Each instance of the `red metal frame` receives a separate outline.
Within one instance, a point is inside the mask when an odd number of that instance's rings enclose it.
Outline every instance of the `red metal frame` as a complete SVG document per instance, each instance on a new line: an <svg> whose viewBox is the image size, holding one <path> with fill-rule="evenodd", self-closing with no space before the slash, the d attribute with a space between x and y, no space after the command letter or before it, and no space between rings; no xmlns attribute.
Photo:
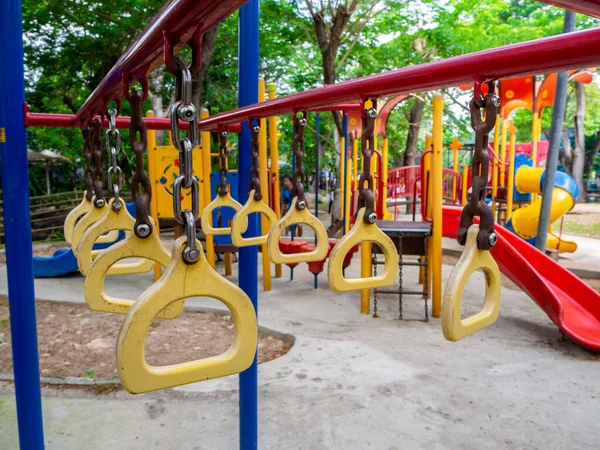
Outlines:
<svg viewBox="0 0 600 450"><path fill-rule="evenodd" d="M600 29L591 29L498 48L414 66L339 83L298 93L218 114L199 122L200 129L210 128L218 124L239 123L250 119L263 118L291 113L295 110L310 109L338 103L354 102L366 99L398 94L432 90L472 83L474 75L485 81L534 74L540 74L600 65Z"/></svg>
<svg viewBox="0 0 600 450"><path fill-rule="evenodd" d="M203 0L171 0L162 9L136 40L121 57L100 83L78 112L75 119L79 122L91 113L103 112L104 105L114 99L121 98L123 78L128 82L138 80L142 80L155 69L164 63L164 32L168 30L168 38L176 53L195 37L207 31L245 4L248 0L229 0L225 1Z"/></svg>
<svg viewBox="0 0 600 450"><path fill-rule="evenodd" d="M598 18L600 18L600 0L538 0L547 4L570 10L591 16Z"/></svg>

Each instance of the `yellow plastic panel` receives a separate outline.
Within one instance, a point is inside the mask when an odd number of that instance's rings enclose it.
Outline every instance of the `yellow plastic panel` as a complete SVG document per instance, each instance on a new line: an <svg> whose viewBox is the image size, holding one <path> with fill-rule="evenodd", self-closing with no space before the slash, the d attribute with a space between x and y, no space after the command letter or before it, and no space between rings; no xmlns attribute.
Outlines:
<svg viewBox="0 0 600 450"><path fill-rule="evenodd" d="M276 264L283 264L307 262L320 261L326 259L329 248L329 244L327 231L322 223L314 215L309 212L307 207L301 210L296 209L297 197L294 197L287 213L273 225L269 233L267 242L269 259ZM316 238L316 246L314 250L306 253L286 254L282 253L279 247L282 232L290 226L299 224L305 224L314 229Z"/></svg>
<svg viewBox="0 0 600 450"><path fill-rule="evenodd" d="M94 260L89 269L85 282L85 299L90 309L94 311L121 314L126 314L135 300L119 298L108 295L104 289L105 278L108 274L110 268L120 260L133 257L139 257L156 262L166 268L172 256L161 242L155 227L153 227L153 233L146 238L140 238L133 233L122 241L106 249ZM182 313L185 301L174 303L166 308L156 317L167 319L172 319L177 317Z"/></svg>
<svg viewBox="0 0 600 450"><path fill-rule="evenodd" d="M258 201L254 199L254 189L249 194L248 200L241 209L234 215L231 226L231 236L232 244L237 247L243 247L263 244L267 242L268 234L249 238L245 238L241 235L247 230L248 224L248 215L254 213L264 214L267 218L270 229L277 220L275 213L269 208L267 204L262 201Z"/></svg>
<svg viewBox="0 0 600 450"><path fill-rule="evenodd" d="M498 318L500 306L501 284L500 271L490 252L479 250L477 246L477 235L479 231L479 225L472 225L468 230L465 248L458 262L454 267L446 285L443 298L442 313L442 326L444 337L450 341L457 341L482 329L494 323ZM461 307L465 288L470 276L479 268L484 272L486 285L483 309L478 313L465 319L461 319Z"/></svg>
<svg viewBox="0 0 600 450"><path fill-rule="evenodd" d="M205 235L220 235L231 234L231 227L227 227L213 228L210 223L210 219L214 210L220 208L230 208L236 211L236 213L242 209L242 205L230 196L229 192L224 196L217 195L215 199L204 208L201 217L201 227ZM241 218L240 228L242 233L247 229L248 225L247 215ZM243 222L245 219L245 226Z"/></svg>
<svg viewBox="0 0 600 450"><path fill-rule="evenodd" d="M77 253L77 259L80 272L86 276L94 256L93 247L99 237L109 231L128 230L132 230L136 221L129 213L126 208L124 201L120 200L122 207L118 212L113 209L114 199L111 199L103 217L93 225L88 228L79 242ZM152 270L154 265L152 261L145 259L131 263L122 263L110 268L107 275L118 275L144 273Z"/></svg>
<svg viewBox="0 0 600 450"><path fill-rule="evenodd" d="M74 229L76 224L79 219L88 213L93 206L92 202L85 197L85 194L80 204L70 211L65 220L64 225L64 235L65 241L69 244L71 244L71 240Z"/></svg>
<svg viewBox="0 0 600 450"><path fill-rule="evenodd" d="M162 278L143 293L127 313L118 338L117 347L117 366L122 385L129 393L140 393L164 389L238 373L248 368L254 359L257 345L257 322L254 308L248 296L239 288L219 275L215 270L211 268L202 252L199 261L194 264L186 264L182 257L187 237L183 236L175 241L171 260ZM148 331L153 321L160 311L169 305L184 299L197 296L214 298L220 300L230 309L235 325L233 342L229 349L220 355L193 361L164 366L151 366L146 362L144 346Z"/></svg>
<svg viewBox="0 0 600 450"><path fill-rule="evenodd" d="M393 241L385 234L379 228L376 224L368 224L364 222L365 208L361 208L357 215L356 222L348 233L336 244L331 253L328 266L328 281L333 291L341 292L390 286L394 283L398 273L399 256ZM384 253L385 262L382 272L379 276L356 279L346 279L343 274L343 262L346 255L353 247L364 242L370 242L378 245Z"/></svg>

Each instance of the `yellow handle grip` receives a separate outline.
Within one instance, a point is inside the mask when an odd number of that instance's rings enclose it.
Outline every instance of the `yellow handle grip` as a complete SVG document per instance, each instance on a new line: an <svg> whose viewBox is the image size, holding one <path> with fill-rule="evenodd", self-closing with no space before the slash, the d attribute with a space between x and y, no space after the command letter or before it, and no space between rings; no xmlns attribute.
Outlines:
<svg viewBox="0 0 600 450"><path fill-rule="evenodd" d="M331 289L337 292L341 292L390 286L394 283L398 273L399 256L396 247L390 237L383 233L376 224L368 224L364 222L365 208L361 208L358 212L355 224L347 234L336 244L331 253L328 266L328 279ZM384 254L385 262L382 272L379 276L356 279L346 279L343 274L343 262L346 255L353 247L364 242L371 242L379 246Z"/></svg>
<svg viewBox="0 0 600 450"><path fill-rule="evenodd" d="M93 205L84 195L84 196L80 204L70 211L65 220L64 225L64 235L65 241L70 245L72 241L71 238L77 221L87 213Z"/></svg>
<svg viewBox="0 0 600 450"><path fill-rule="evenodd" d="M442 310L442 326L444 337L450 341L457 341L482 329L492 324L497 320L500 308L501 288L501 278L498 266L489 251L479 250L477 246L478 225L472 225L468 230L465 248L458 262L454 267L448 280L444 292ZM469 278L478 268L484 272L486 285L483 309L478 313L465 319L461 319L461 309L464 291Z"/></svg>
<svg viewBox="0 0 600 450"><path fill-rule="evenodd" d="M105 278L108 274L110 268L120 260L133 257L139 257L156 262L166 267L171 259L171 255L161 242L152 219L150 219L153 226L153 233L145 238L140 238L133 233L122 241L106 249L94 260L89 269L85 282L85 299L90 309L94 311L121 314L126 314L134 301L108 295L104 289ZM182 313L185 301L180 301L169 306L158 315L159 318L170 319L176 318Z"/></svg>
<svg viewBox="0 0 600 450"><path fill-rule="evenodd" d="M212 216L212 212L216 209L225 207L230 208L236 211L236 213L242 209L242 205L230 196L229 192L224 196L217 195L215 199L204 208L201 217L201 227L205 235L222 235L231 234L231 227L227 227L213 228L211 225L210 220ZM240 228L243 228L242 233L247 229L247 216L241 219L246 221L246 224L240 223Z"/></svg>
<svg viewBox="0 0 600 450"><path fill-rule="evenodd" d="M329 244L327 232L324 226L314 215L309 212L307 207L301 210L296 209L297 197L294 197L288 212L273 225L268 235L267 243L269 259L276 264L283 264L307 262L320 261L326 259L329 248ZM300 224L305 224L313 229L317 238L315 248L312 252L286 254L282 253L279 247L282 232L290 226Z"/></svg>
<svg viewBox="0 0 600 450"><path fill-rule="evenodd" d="M105 203L104 207L98 208L92 205L91 209L77 222L71 236L71 244L74 255L77 256L79 243L82 237L89 227L91 226L104 216L107 207ZM118 231L115 231L99 238L98 243L113 242L118 238ZM94 202L95 196L91 201Z"/></svg>
<svg viewBox="0 0 600 450"><path fill-rule="evenodd" d="M129 393L141 393L163 389L238 373L248 368L254 360L257 346L257 322L254 307L248 296L239 288L219 275L211 268L202 252L199 261L194 264L186 264L182 257L187 237L183 236L175 241L170 262L164 274L159 281L146 290L130 309L126 316L119 335L117 345L117 366L122 385ZM148 331L156 315L170 304L190 297L210 297L220 300L230 309L235 325L233 342L229 349L220 355L192 361L164 366L151 366L146 361L144 348Z"/></svg>
<svg viewBox="0 0 600 450"><path fill-rule="evenodd" d="M123 200L120 200L122 206L120 210L116 211L113 209L114 199L111 199L103 217L87 229L80 241L77 250L77 260L80 271L83 275L87 275L90 266L95 255L93 251L93 245L97 242L98 238L108 232L121 230L125 230L129 231L133 229L136 220L130 215ZM123 263L110 268L108 275L119 275L144 273L152 270L154 265L151 260L142 260L131 263Z"/></svg>
<svg viewBox="0 0 600 450"><path fill-rule="evenodd" d="M231 236L232 244L237 247L243 247L263 244L267 242L268 234L249 238L245 238L241 235L248 229L248 218L249 214L256 213L265 214L270 229L277 220L275 213L269 208L267 204L262 201L258 201L254 199L254 189L249 194L248 199L242 208L234 215L231 226Z"/></svg>

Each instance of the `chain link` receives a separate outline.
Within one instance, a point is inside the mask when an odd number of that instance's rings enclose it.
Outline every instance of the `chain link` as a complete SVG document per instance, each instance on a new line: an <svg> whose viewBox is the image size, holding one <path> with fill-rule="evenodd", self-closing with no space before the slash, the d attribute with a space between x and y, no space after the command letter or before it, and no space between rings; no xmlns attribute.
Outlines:
<svg viewBox="0 0 600 450"><path fill-rule="evenodd" d="M218 195L222 197L227 195L229 193L228 184L228 178L227 155L228 157L227 143L228 131L221 131L219 134L219 145L220 181L220 185Z"/></svg>
<svg viewBox="0 0 600 450"><path fill-rule="evenodd" d="M117 109L112 108L107 111L109 127L105 134L105 140L106 150L109 156L108 181L108 187L114 198L113 208L116 212L122 208L122 204L120 200L120 193L123 183L123 176L121 168L118 165L118 161L117 157L121 149L121 140L120 133L116 126L116 117L118 113ZM112 140L114 140L114 146L112 141Z"/></svg>
<svg viewBox="0 0 600 450"><path fill-rule="evenodd" d="M260 181L259 160L259 136L260 128L259 121L250 120L249 125L251 134L250 149L252 160L252 167L250 171L250 182L249 191L254 190L254 199L257 201L262 201L262 194Z"/></svg>
<svg viewBox="0 0 600 450"><path fill-rule="evenodd" d="M85 159L86 165L84 172L84 181L86 189L86 200L91 201L94 195L93 174L91 159L92 158L91 151L91 128L88 126L83 126L81 130L82 131L83 145L83 155Z"/></svg>
<svg viewBox="0 0 600 450"><path fill-rule="evenodd" d="M371 171L371 159L374 152L374 133L377 115L376 100L372 99L372 106L368 109L363 109L362 114L361 152L363 161L363 169L359 179L359 192L358 209L366 207L365 220L367 223L372 224L376 222L377 218L375 211L373 189L373 177Z"/></svg>
<svg viewBox="0 0 600 450"><path fill-rule="evenodd" d="M127 97L129 101L131 110L131 118L129 124L130 145L135 156L135 170L131 179L131 184L132 196L136 206L136 221L134 227L134 232L139 238L144 238L150 235L152 231L152 223L150 220L150 209L152 194L152 190L151 181L144 169L144 154L147 149L147 131L143 116L142 105L144 100L144 93L133 90L129 92Z"/></svg>
<svg viewBox="0 0 600 450"><path fill-rule="evenodd" d="M91 141L91 151L94 161L94 167L92 175L95 199L95 205L97 208L101 208L105 205L105 201L103 191L105 179L105 175L102 166L103 143L102 134L102 120L98 118L94 118L92 122Z"/></svg>
<svg viewBox="0 0 600 450"><path fill-rule="evenodd" d="M174 146L178 149L180 157L180 175L176 178L173 189L173 206L175 218L186 228L187 242L183 254L184 260L188 263L194 263L198 261L201 251L196 245L196 222L199 211L199 189L198 182L194 175L192 152L198 144L198 111L192 101L192 76L189 67L178 67L176 79L176 100L170 111L171 125L171 138ZM192 210L182 210L182 189L191 189ZM179 120L190 123L190 129L182 138Z"/></svg>
<svg viewBox="0 0 600 450"><path fill-rule="evenodd" d="M297 197L296 208L300 210L305 209L307 205L304 192L304 184L306 180L306 176L303 167L303 158L305 150L305 129L307 122L307 112L300 112L301 116L299 118L295 113L293 119L294 123L293 144L293 150L295 157L295 170L293 176L293 197Z"/></svg>
<svg viewBox="0 0 600 450"><path fill-rule="evenodd" d="M487 189L489 170L488 138L496 123L500 99L496 94L496 83L491 81L488 85L488 93L484 98L480 93L480 84L476 83L475 95L469 104L472 128L475 132L475 143L472 164L472 192L470 201L463 209L460 220L457 240L461 245L465 245L468 228L473 224L475 215L481 219L477 241L479 250L490 250L496 243L497 237L494 231L494 219L491 207L484 202L487 195Z"/></svg>

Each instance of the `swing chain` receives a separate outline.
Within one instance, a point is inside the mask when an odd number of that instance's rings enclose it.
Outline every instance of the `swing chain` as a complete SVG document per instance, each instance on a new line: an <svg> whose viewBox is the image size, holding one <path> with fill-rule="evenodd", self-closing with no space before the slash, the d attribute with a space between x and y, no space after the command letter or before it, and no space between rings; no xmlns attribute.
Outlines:
<svg viewBox="0 0 600 450"><path fill-rule="evenodd" d="M91 163L91 129L88 125L84 125L81 129L82 133L83 143L83 155L85 159L86 163L84 174L84 181L86 188L86 200L91 201L94 195L93 175L93 171Z"/></svg>
<svg viewBox="0 0 600 450"><path fill-rule="evenodd" d="M460 220L457 240L459 244L465 245L468 229L474 222L474 217L478 216L480 220L479 232L477 237L478 249L483 250L489 250L496 244L497 236L494 230L494 220L493 213L490 207L485 201L487 194L487 189L490 161L488 151L488 143L489 133L495 128L501 98L496 94L496 82L488 82L488 92L484 97L481 93L481 83L476 81L475 86L475 94L469 105L470 110L472 127L475 132L475 143L472 164L472 192L470 201L463 209Z"/></svg>
<svg viewBox="0 0 600 450"><path fill-rule="evenodd" d="M176 81L176 100L170 111L171 125L171 137L173 144L179 151L180 175L176 178L173 188L173 207L176 220L185 227L187 239L186 246L183 253L183 259L191 265L199 260L201 251L196 245L196 222L199 212L199 186L194 174L192 153L194 148L198 145L198 111L192 101L192 76L189 68L179 64L177 68ZM191 200L192 210L182 210L182 189L191 189ZM190 123L190 129L182 139L179 120Z"/></svg>
<svg viewBox="0 0 600 450"><path fill-rule="evenodd" d="M305 127L307 123L307 113L303 111L300 118L294 113L293 120L294 124L293 145L293 150L295 157L295 170L293 176L293 197L297 197L296 209L301 210L306 209L307 205L304 193L304 183L306 180L306 176L303 167L303 157L305 149Z"/></svg>
<svg viewBox="0 0 600 450"><path fill-rule="evenodd" d="M374 133L377 114L376 99L371 99L372 107L362 110L362 125L361 148L361 153L363 157L363 169L359 179L359 191L358 210L365 206L366 209L365 216L365 222L371 224L375 223L377 219L375 211L373 189L373 176L371 172L371 159L374 152ZM365 182L367 185L365 188Z"/></svg>
<svg viewBox="0 0 600 450"><path fill-rule="evenodd" d="M259 144L260 122L257 120L250 120L249 123L251 134L250 150L252 159L252 167L250 171L250 182L249 191L254 190L254 199L257 201L262 201L262 194L260 181L259 160L259 154L258 150Z"/></svg>
<svg viewBox="0 0 600 450"><path fill-rule="evenodd" d="M102 120L98 118L94 118L92 121L91 144L91 150L93 155L95 168L92 173L92 177L95 197L95 206L98 208L102 208L105 204L105 200L103 196L103 191L105 179L104 172L102 169L102 155L104 146L102 140Z"/></svg>
<svg viewBox="0 0 600 450"><path fill-rule="evenodd" d="M228 185L228 178L227 155L228 157L227 142L228 133L225 129L219 133L219 152L220 174L220 185L218 195L222 197L227 195L229 192Z"/></svg>
<svg viewBox="0 0 600 450"><path fill-rule="evenodd" d="M116 126L116 117L118 113L117 109L112 108L107 111L109 127L105 134L106 151L109 155L108 182L109 191L114 195L113 210L118 211L122 208L122 204L120 200L120 193L123 182L123 176L122 171L118 164L117 156L121 149L121 140L120 133ZM110 138L114 138L114 145L113 145Z"/></svg>
<svg viewBox="0 0 600 450"><path fill-rule="evenodd" d="M148 237L152 232L152 224L150 220L150 208L152 196L152 190L151 181L144 169L144 154L147 149L147 131L145 123L143 119L143 112L142 107L144 99L144 93L134 90L130 90L127 96L130 104L131 112L131 116L129 124L130 144L135 157L135 170L131 179L131 184L132 196L136 206L136 221L134 227L134 232L138 237L143 238Z"/></svg>

